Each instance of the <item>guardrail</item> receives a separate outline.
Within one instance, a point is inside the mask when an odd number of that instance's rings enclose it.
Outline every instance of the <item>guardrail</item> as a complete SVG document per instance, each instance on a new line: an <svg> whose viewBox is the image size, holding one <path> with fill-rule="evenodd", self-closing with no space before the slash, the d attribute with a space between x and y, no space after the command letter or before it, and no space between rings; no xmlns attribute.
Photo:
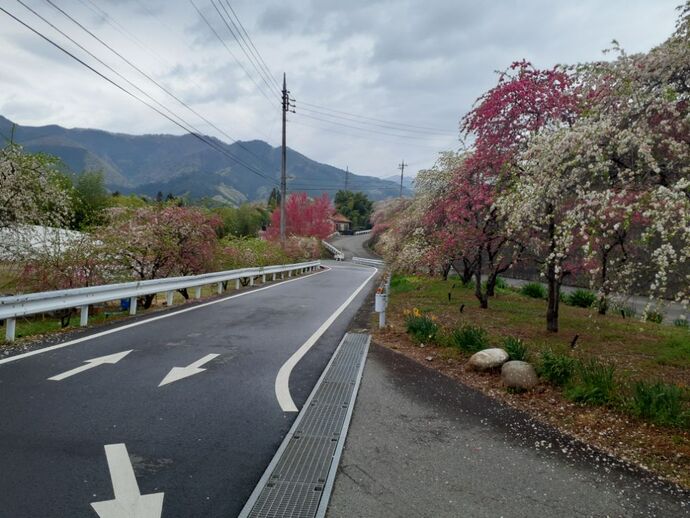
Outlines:
<svg viewBox="0 0 690 518"><path fill-rule="evenodd" d="M344 259L344 255L342 251L341 251L331 244L324 240L322 240L322 242L323 246L329 250L333 255L335 260L338 261L343 261Z"/></svg>
<svg viewBox="0 0 690 518"><path fill-rule="evenodd" d="M361 264L369 266L373 266L378 268L385 267L385 262L381 260L372 259L359 257L353 257L352 261L355 263Z"/></svg>
<svg viewBox="0 0 690 518"><path fill-rule="evenodd" d="M366 229L368 230L363 230L354 232L354 235L359 235L368 234L372 232L372 229Z"/></svg>
<svg viewBox="0 0 690 518"><path fill-rule="evenodd" d="M286 273L289 278L294 273L304 273L321 267L321 261L313 261L293 264L239 269L189 276L148 280L63 290L50 291L5 297L0 297L0 321L5 320L6 324L5 340L11 342L15 339L16 321L18 317L67 309L80 308L80 326L88 326L88 313L89 305L124 299L129 299L129 314L136 315L137 297L166 292L166 305L172 305L174 291L184 289L194 288L194 298L200 298L202 286L216 284L218 294L222 293L228 280L236 280L236 289L240 288L240 279L249 279L249 285L253 286L256 278L261 277L264 283L267 275L272 275L274 281L279 273L282 280Z"/></svg>

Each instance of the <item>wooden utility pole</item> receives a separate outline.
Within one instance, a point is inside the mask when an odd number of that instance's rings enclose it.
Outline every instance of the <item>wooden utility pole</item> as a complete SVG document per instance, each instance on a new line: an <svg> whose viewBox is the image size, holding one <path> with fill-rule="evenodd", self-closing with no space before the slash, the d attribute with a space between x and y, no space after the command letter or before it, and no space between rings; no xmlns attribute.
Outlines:
<svg viewBox="0 0 690 518"><path fill-rule="evenodd" d="M286 193L286 115L289 108L289 101L288 92L286 86L286 76L284 72L282 95L282 138L281 161L281 169L280 190L281 194L280 213L280 236L281 242L285 242L286 226L286 212L285 208L287 200Z"/></svg>
<svg viewBox="0 0 690 518"><path fill-rule="evenodd" d="M349 170L349 166L346 166L345 183L345 189L347 192L348 188L348 182Z"/></svg>
<svg viewBox="0 0 690 518"><path fill-rule="evenodd" d="M409 164L406 164L403 159L398 167L401 171L400 180L400 186L399 197L402 198L403 192L403 184L404 168Z"/></svg>

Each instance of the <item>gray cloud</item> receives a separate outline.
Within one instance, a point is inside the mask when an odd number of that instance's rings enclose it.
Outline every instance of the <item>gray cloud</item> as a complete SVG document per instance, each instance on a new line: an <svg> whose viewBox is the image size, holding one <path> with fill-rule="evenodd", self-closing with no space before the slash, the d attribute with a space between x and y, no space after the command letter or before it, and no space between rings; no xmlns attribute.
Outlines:
<svg viewBox="0 0 690 518"><path fill-rule="evenodd" d="M615 37L631 52L645 51L664 40L673 30L677 0L583 0L576 2L555 2L546 0L486 2L469 0L297 0L290 3L230 0L276 78L287 72L290 90L298 102L298 114L290 115L289 145L313 158L364 173L386 176L395 173L397 163L403 158L415 168L430 166L439 150L458 146L457 122L477 97L496 82L494 71L505 69L512 61L525 58L542 67L602 58L600 51ZM261 138L279 144L279 110L275 91L266 92L271 100L265 98L219 42L187 1L149 0L92 0L107 16L80 0L70 0L59 4L229 134L242 139ZM0 55L3 61L0 113L20 123L35 125L53 123L135 133L180 132L176 127L79 66L4 15L0 17ZM415 135L414 139L393 137L313 120L303 103L312 103L377 118L447 130L446 137ZM91 40L41 0L26 1L161 101L213 135L224 139ZM257 81L266 89L208 0L194 0ZM59 41L66 43L17 4L7 8ZM395 134L391 129L369 126L371 130Z"/></svg>

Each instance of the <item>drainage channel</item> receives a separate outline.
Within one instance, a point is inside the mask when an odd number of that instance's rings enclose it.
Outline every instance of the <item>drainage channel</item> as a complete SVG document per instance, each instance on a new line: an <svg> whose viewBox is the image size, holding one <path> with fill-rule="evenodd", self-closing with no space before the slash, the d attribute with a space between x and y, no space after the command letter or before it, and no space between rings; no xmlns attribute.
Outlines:
<svg viewBox="0 0 690 518"><path fill-rule="evenodd" d="M312 518L325 516L337 468L344 444L371 337L367 334L349 333L344 337L270 464L240 514L239 518Z"/></svg>

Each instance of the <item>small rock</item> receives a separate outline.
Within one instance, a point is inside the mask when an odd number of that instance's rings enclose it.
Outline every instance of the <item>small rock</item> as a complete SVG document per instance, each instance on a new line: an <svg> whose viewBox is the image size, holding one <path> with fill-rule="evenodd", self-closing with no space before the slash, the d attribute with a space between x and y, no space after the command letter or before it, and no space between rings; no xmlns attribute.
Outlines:
<svg viewBox="0 0 690 518"><path fill-rule="evenodd" d="M501 378L504 385L509 388L525 390L529 390L535 387L538 383L538 378L534 367L529 363L522 361L509 361L502 365L501 374Z"/></svg>
<svg viewBox="0 0 690 518"><path fill-rule="evenodd" d="M499 368L509 359L509 355L502 348L490 348L478 352L471 356L468 362L468 366L473 369L480 371L484 371Z"/></svg>
<svg viewBox="0 0 690 518"><path fill-rule="evenodd" d="M432 361L433 359L433 357L431 356L427 356L426 359L428 361Z"/></svg>

